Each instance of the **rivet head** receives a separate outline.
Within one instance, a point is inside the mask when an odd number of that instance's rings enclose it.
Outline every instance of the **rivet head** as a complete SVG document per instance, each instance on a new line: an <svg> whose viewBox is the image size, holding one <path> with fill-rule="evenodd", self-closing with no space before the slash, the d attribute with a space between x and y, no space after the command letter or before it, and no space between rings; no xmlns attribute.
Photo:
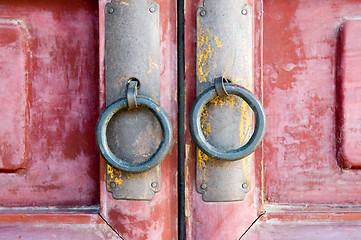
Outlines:
<svg viewBox="0 0 361 240"><path fill-rule="evenodd" d="M248 184L247 183L243 183L242 186L243 189L247 189L248 188Z"/></svg>
<svg viewBox="0 0 361 240"><path fill-rule="evenodd" d="M201 10L200 12L200 16L202 16L202 17L206 15L206 11L205 10Z"/></svg>
<svg viewBox="0 0 361 240"><path fill-rule="evenodd" d="M158 186L159 185L155 182L152 182L151 185L152 188L157 188Z"/></svg>
<svg viewBox="0 0 361 240"><path fill-rule="evenodd" d="M149 10L152 14L153 13L155 12L155 8L153 6L149 8Z"/></svg>
<svg viewBox="0 0 361 240"><path fill-rule="evenodd" d="M111 188L115 188L116 184L114 182L110 182L110 186Z"/></svg>
<svg viewBox="0 0 361 240"><path fill-rule="evenodd" d="M200 185L200 187L202 190L206 190L207 186L207 184L203 183Z"/></svg>
<svg viewBox="0 0 361 240"><path fill-rule="evenodd" d="M114 8L113 7L109 7L108 9L108 13L112 14L114 12Z"/></svg>
<svg viewBox="0 0 361 240"><path fill-rule="evenodd" d="M246 9L242 9L241 12L243 15L247 15L247 10Z"/></svg>

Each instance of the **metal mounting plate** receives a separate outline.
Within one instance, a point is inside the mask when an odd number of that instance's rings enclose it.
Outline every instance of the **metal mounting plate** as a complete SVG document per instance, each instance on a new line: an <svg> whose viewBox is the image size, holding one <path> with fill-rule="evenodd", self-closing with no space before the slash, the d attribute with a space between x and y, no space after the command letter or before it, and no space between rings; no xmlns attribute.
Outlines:
<svg viewBox="0 0 361 240"><path fill-rule="evenodd" d="M197 96L213 85L215 79L223 76L235 83L252 91L253 86L252 65L252 8L241 0L204 0L202 7L198 8L197 15ZM202 113L201 120L203 132L207 140L218 149L228 150L237 148L247 142L252 133L252 112L247 104L239 98L234 96L230 96L223 98L217 97L207 104ZM208 156L198 149L197 154L197 181L196 185L197 191L201 193L204 201L242 201L249 190L251 169L251 156L235 161L216 160Z"/></svg>
<svg viewBox="0 0 361 240"><path fill-rule="evenodd" d="M129 78L136 78L140 81L139 95L150 97L156 102L160 102L160 43L159 20L159 4L143 0L121 1L114 0L105 6L105 67L106 89L106 105L126 96L126 88ZM134 110L125 110L115 115L109 124L107 133L110 149L119 157L134 162L142 162L149 158L156 150L161 140L161 129L159 123L150 111L138 108ZM156 192L160 190L161 177L160 165L143 173L130 173L116 169L107 164L106 173L107 190L112 192L114 198L121 199L151 200Z"/></svg>

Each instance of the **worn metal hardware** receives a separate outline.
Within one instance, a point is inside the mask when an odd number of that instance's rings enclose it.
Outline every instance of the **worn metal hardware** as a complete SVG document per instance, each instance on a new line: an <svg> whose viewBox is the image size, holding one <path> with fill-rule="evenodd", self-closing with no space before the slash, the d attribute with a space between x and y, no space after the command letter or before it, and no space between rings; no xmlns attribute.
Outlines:
<svg viewBox="0 0 361 240"><path fill-rule="evenodd" d="M127 90L127 101L128 109L133 109L137 107L137 99L136 101L137 94L137 90L139 87L139 80L137 79L131 79L128 81Z"/></svg>
<svg viewBox="0 0 361 240"><path fill-rule="evenodd" d="M107 107L119 99L124 99L126 106L129 99L129 107L134 107L133 103L137 102L138 106L130 110L126 107L114 115L108 125L107 138L110 148L116 157L126 159L131 164L138 164L147 161L156 151L162 140L162 129L155 115L150 111L141 106L139 98L134 99L134 94L128 91L129 95L127 99L128 80L135 78L142 81L139 89L132 89L140 95L152 99L155 103L160 103L160 40L159 17L159 7L158 3L141 0L134 0L127 5L122 1L113 0L106 5L104 10L105 20L105 97ZM159 191L161 187L161 175L160 164L151 169L141 173L133 173L117 169L107 163L106 170L106 178L107 190L112 193L114 198L121 199L149 200L153 198L155 192ZM152 187L152 183L157 183L157 188Z"/></svg>
<svg viewBox="0 0 361 240"><path fill-rule="evenodd" d="M227 79L223 77L221 77L219 78L214 81L214 85L217 95L221 97L225 97L229 95L227 91L225 90L224 83L229 83L231 82Z"/></svg>
<svg viewBox="0 0 361 240"><path fill-rule="evenodd" d="M171 146L172 140L172 126L169 118L163 108L162 108L152 100L148 98L136 95L136 88L137 84L135 80L129 83L132 87L127 91L132 93L126 95L131 97L129 102L129 98L116 101L107 107L100 116L97 127L97 141L100 152L105 160L112 166L120 170L121 170L133 173L137 173L144 172L158 165L164 158L167 154ZM131 163L125 160L118 158L111 150L108 144L107 135L107 127L114 115L127 107L131 109L135 108L137 105L150 110L155 116L161 125L162 133L162 139L160 144L155 153L147 160L143 162L139 162Z"/></svg>
<svg viewBox="0 0 361 240"><path fill-rule="evenodd" d="M223 83L223 79L219 78L216 82L215 87L210 88L197 97L193 105L190 115L190 127L192 138L200 149L209 156L216 159L234 161L245 157L252 153L258 147L264 136L266 128L266 118L264 110L259 100L249 91L237 85L230 83ZM220 94L223 97L232 94L242 98L251 108L254 112L255 118L255 125L253 134L246 144L236 149L230 150L220 150L211 145L206 139L202 131L200 119L204 106ZM217 92L217 87L220 88Z"/></svg>
<svg viewBox="0 0 361 240"><path fill-rule="evenodd" d="M197 9L197 79L196 84L197 96L211 89L213 95L203 107L197 108L200 112L199 127L202 129L200 133L204 136L204 142L208 143L216 149L226 152L238 149L248 142L251 136L253 127L252 110L242 98L234 95L227 89L232 87L223 81L228 78L233 83L251 91L253 89L252 60L253 39L252 34L252 7L243 0L204 0L202 5ZM230 161L222 152L222 156L213 155L213 157L198 149L197 154L196 179L196 190L202 194L203 201L239 201L244 199L246 194L251 189L251 166L252 154L237 161ZM219 79L216 84L218 95L217 96L214 84L215 79ZM226 90L221 90L223 82ZM219 77L223 76L224 80L220 82ZM238 154L237 158L243 156ZM226 91L230 94L227 97Z"/></svg>

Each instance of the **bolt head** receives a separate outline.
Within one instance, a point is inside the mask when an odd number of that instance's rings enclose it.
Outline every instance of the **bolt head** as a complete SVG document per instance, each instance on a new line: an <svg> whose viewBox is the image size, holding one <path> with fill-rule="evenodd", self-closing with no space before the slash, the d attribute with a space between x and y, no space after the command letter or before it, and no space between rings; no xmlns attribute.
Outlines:
<svg viewBox="0 0 361 240"><path fill-rule="evenodd" d="M152 182L151 185L152 188L157 188L158 186L159 185L155 182Z"/></svg>
<svg viewBox="0 0 361 240"><path fill-rule="evenodd" d="M202 16L202 17L206 15L206 11L205 10L201 10L200 12L200 16Z"/></svg>
<svg viewBox="0 0 361 240"><path fill-rule="evenodd" d="M248 188L248 184L247 183L243 183L242 186L243 189L247 189Z"/></svg>
<svg viewBox="0 0 361 240"><path fill-rule="evenodd" d="M150 7L149 10L152 14L153 13L155 12L155 8L154 7Z"/></svg>
<svg viewBox="0 0 361 240"><path fill-rule="evenodd" d="M110 185L111 188L115 188L116 184L113 182L111 182Z"/></svg>
<svg viewBox="0 0 361 240"><path fill-rule="evenodd" d="M113 7L109 7L111 8L108 8L108 13L112 14L114 12L114 8Z"/></svg>
<svg viewBox="0 0 361 240"><path fill-rule="evenodd" d="M203 183L200 185L200 187L202 190L206 190L207 186L207 184Z"/></svg>
<svg viewBox="0 0 361 240"><path fill-rule="evenodd" d="M247 10L246 9L242 9L241 12L243 15L247 15Z"/></svg>

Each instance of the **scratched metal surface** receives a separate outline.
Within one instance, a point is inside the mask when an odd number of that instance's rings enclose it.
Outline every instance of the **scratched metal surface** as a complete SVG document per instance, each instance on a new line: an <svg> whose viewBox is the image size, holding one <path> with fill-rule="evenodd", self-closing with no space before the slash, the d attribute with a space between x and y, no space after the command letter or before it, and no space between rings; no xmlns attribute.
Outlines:
<svg viewBox="0 0 361 240"><path fill-rule="evenodd" d="M104 9L105 19L105 49L106 105L126 96L126 86L129 78L137 78L141 84L137 94L149 97L159 104L160 98L160 42L159 19L159 4L139 0L130 2L120 1L113 1L107 4ZM150 111L143 108L121 111L113 117L108 126L107 135L110 148L116 156L130 162L144 162L155 152L160 143L161 131L159 123ZM114 198L121 199L136 199L151 200L156 192L160 190L160 165L146 172L135 174L119 170L107 165L107 190L112 192Z"/></svg>
<svg viewBox="0 0 361 240"><path fill-rule="evenodd" d="M218 1L206 0L197 12L197 95L213 85L215 79L224 76L233 82L250 90L253 88L252 66L252 8L243 1ZM202 113L201 120L202 129L207 140L214 146L220 149L228 150L238 148L247 142L252 132L252 112L244 101L234 96L229 96L225 98L217 97L207 104ZM197 191L202 193L204 201L235 201L244 199L250 185L250 172L251 156L237 161L225 161L213 159L198 149L197 160Z"/></svg>

